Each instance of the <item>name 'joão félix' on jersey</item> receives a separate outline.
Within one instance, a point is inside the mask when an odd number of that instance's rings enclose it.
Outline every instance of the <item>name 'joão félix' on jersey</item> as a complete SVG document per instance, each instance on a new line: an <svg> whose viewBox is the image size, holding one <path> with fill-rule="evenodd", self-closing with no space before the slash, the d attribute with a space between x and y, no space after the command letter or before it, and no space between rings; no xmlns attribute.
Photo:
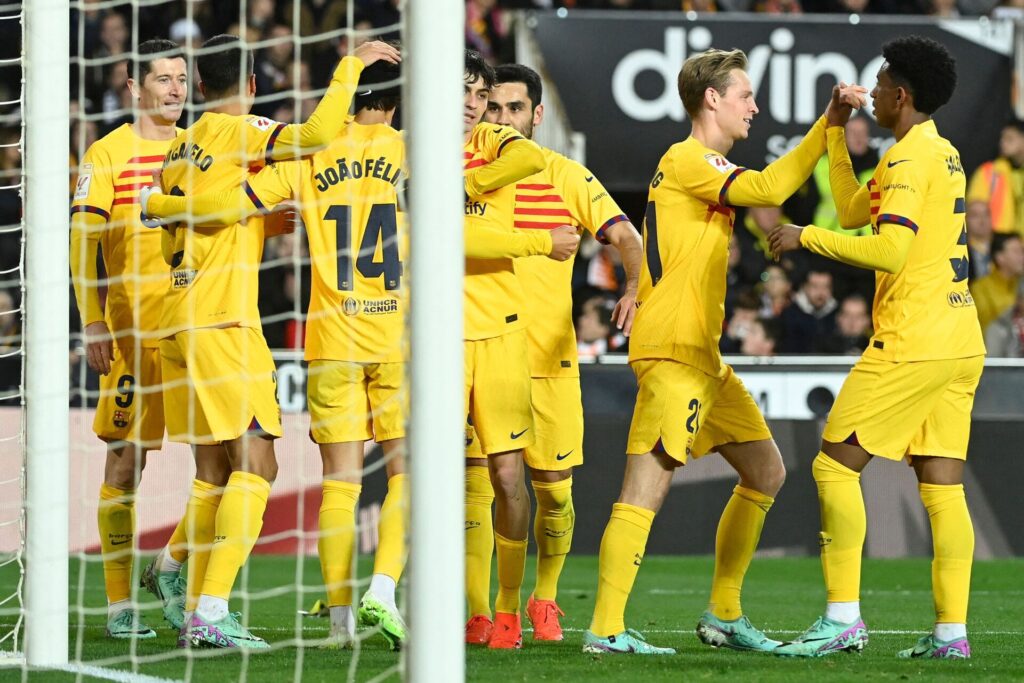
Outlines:
<svg viewBox="0 0 1024 683"><path fill-rule="evenodd" d="M331 186L350 179L377 178L396 186L402 173L400 167L397 167L385 157L349 161L344 158L335 160L335 166L323 169L314 175L317 182L316 190L323 192Z"/></svg>

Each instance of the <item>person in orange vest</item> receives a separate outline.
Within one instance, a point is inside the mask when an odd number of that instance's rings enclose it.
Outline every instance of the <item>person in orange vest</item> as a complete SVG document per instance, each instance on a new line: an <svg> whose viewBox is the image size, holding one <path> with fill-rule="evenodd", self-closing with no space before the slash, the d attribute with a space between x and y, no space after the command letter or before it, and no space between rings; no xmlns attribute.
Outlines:
<svg viewBox="0 0 1024 683"><path fill-rule="evenodd" d="M1014 118L1003 127L999 145L1000 157L982 164L971 177L967 192L967 203L982 203L988 207L993 231L999 233L1017 233L1024 236L1024 121Z"/></svg>

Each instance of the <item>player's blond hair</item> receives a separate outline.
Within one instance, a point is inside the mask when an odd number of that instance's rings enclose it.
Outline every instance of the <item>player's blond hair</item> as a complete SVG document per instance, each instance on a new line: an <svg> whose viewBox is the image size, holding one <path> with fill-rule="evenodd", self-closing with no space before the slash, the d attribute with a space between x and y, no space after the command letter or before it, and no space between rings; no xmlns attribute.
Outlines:
<svg viewBox="0 0 1024 683"><path fill-rule="evenodd" d="M678 90L685 109L692 120L700 113L705 92L710 86L723 95L731 81L731 70L736 69L746 70L747 58L745 53L738 49L727 51L716 49L710 49L702 53L692 56L685 61L678 76Z"/></svg>

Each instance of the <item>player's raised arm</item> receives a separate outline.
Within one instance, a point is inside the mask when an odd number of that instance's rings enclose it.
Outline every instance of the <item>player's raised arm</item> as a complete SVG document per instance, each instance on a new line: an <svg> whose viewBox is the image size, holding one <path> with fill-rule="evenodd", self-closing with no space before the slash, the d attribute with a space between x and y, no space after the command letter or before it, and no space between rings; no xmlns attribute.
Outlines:
<svg viewBox="0 0 1024 683"><path fill-rule="evenodd" d="M722 203L734 206L778 206L791 196L810 176L818 160L826 150L826 127L842 127L849 118L853 108L863 106L866 89L860 86L843 84L833 89L833 95L823 116L816 122L797 146L759 172L741 168L734 169L720 191Z"/></svg>
<svg viewBox="0 0 1024 683"><path fill-rule="evenodd" d="M380 60L396 63L401 62L401 56L396 48L382 41L369 41L356 48L353 55L343 58L336 68L327 91L305 123L284 125L267 151L268 160L284 160L299 157L326 146L341 132L359 82L359 78L364 68Z"/></svg>
<svg viewBox="0 0 1024 683"><path fill-rule="evenodd" d="M471 195L478 195L495 190L534 174L545 168L545 160L540 147L520 134L513 128L491 124L478 124L473 132L473 145L484 151L484 156L490 160L487 164L465 171L465 190Z"/></svg>
<svg viewBox="0 0 1024 683"><path fill-rule="evenodd" d="M826 129L829 161L829 181L840 224L845 229L857 229L867 224L870 220L870 196L867 187L860 185L854 173L847 146L843 127L837 126Z"/></svg>

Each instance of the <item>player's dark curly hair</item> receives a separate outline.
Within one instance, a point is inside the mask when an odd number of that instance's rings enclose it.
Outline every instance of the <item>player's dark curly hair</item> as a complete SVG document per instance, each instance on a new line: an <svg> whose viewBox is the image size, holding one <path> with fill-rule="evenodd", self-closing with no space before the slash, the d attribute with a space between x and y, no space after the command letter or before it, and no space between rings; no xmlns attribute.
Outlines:
<svg viewBox="0 0 1024 683"><path fill-rule="evenodd" d="M495 73L494 68L487 63L478 51L466 48L464 62L464 77L469 81L474 81L478 78L482 79L487 88L493 88L495 84Z"/></svg>
<svg viewBox="0 0 1024 683"><path fill-rule="evenodd" d="M934 40L916 34L895 39L883 45L882 54L888 65L888 73L895 82L909 91L913 97L914 106L917 111L930 115L949 101L955 89L957 78L955 60L946 48Z"/></svg>
<svg viewBox="0 0 1024 683"><path fill-rule="evenodd" d="M401 100L401 65L392 63L382 59L369 66L362 71L354 100L356 112L363 109L387 111L397 108ZM401 51L401 45L398 41L388 40L388 44Z"/></svg>
<svg viewBox="0 0 1024 683"><path fill-rule="evenodd" d="M219 99L239 93L253 73L253 53L237 36L222 34L212 37L203 43L201 52L196 59L197 69L208 99Z"/></svg>
<svg viewBox="0 0 1024 683"><path fill-rule="evenodd" d="M534 70L527 66L520 64L505 64L495 68L496 84L513 83L524 83L532 107L536 107L542 103L543 85L540 75Z"/></svg>

